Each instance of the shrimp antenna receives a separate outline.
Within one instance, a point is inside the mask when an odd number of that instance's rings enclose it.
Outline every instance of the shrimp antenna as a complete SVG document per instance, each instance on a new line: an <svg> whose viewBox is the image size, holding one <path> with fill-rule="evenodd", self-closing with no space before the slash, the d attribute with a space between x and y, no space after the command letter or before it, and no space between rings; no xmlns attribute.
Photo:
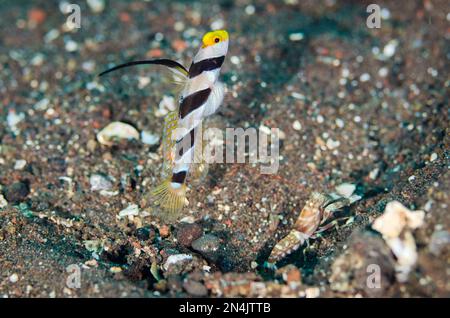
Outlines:
<svg viewBox="0 0 450 318"><path fill-rule="evenodd" d="M180 72L186 76L188 75L188 71L184 66L177 62L173 60L167 59L157 59L153 60L145 60L128 62L123 64L121 64L109 69L102 72L98 75L99 77L122 68L138 65L150 64L163 65L176 70Z"/></svg>

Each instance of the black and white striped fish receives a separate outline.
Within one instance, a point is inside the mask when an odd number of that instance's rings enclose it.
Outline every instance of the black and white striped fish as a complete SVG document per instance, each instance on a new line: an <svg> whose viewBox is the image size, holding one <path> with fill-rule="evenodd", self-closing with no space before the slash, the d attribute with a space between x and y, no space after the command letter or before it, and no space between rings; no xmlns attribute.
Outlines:
<svg viewBox="0 0 450 318"><path fill-rule="evenodd" d="M170 219L177 215L184 205L186 194L186 180L194 160L195 148L199 141L198 128L204 118L215 113L222 102L224 93L224 85L218 81L220 70L228 50L229 37L225 30L217 30L206 33L203 37L201 47L188 70L176 61L165 59L138 61L131 62L114 67L100 74L100 76L115 70L128 66L144 64L155 64L167 66L177 74L184 86L180 98L180 102L176 122L170 121L165 124L170 124L173 134L166 138L174 140L173 147L175 155L171 164L172 172L153 192L161 206L170 214Z"/></svg>

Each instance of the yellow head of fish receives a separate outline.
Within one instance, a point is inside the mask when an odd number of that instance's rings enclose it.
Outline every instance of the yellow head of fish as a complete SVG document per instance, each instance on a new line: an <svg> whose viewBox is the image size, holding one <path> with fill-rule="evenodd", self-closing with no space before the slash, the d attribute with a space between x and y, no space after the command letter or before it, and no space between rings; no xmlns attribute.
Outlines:
<svg viewBox="0 0 450 318"><path fill-rule="evenodd" d="M224 30L216 30L207 33L203 36L202 43L202 48L205 48L219 43L228 40L228 32Z"/></svg>

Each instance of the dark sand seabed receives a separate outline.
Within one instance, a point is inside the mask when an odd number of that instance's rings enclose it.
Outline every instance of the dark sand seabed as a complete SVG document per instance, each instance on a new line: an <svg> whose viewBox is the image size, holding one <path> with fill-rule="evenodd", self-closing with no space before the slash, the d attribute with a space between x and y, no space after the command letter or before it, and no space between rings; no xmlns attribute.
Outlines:
<svg viewBox="0 0 450 318"><path fill-rule="evenodd" d="M449 262L449 78L449 1L377 1L384 9L381 29L366 28L366 6L373 1L259 1L251 6L250 1L189 2L137 1L107 1L105 9L89 7L81 0L82 28L72 32L63 28L65 20L58 1L1 1L0 13L0 297L180 297L184 296L397 297L450 297ZM282 131L280 167L276 175L261 175L257 164L213 164L206 179L192 184L183 221L165 226L154 213L148 192L158 183L162 161L159 144L149 145L137 140L124 141L110 147L97 143L96 134L111 121L124 121L141 131L161 135L163 120L157 108L163 98L177 94L165 72L151 67L128 69L98 80L95 75L113 64L136 59L166 57L190 63L203 33L217 27L230 31L230 48L221 76L228 89L222 108L209 122L218 127L278 127ZM276 242L287 234L312 191L329 192L342 183L355 184L363 198L344 212L354 221L331 229L279 262L276 273L263 266ZM369 226L383 212L386 204L396 199L412 210L425 210L425 223L413 232L419 257L406 282L397 282L394 271L395 258L381 236ZM73 263L81 268L81 288L67 287L67 267ZM367 287L367 265L380 265L381 288ZM139 215L119 218L119 212L136 203ZM91 188L92 175L98 175L103 192ZM181 259L185 253L189 259L169 265L167 261Z"/></svg>

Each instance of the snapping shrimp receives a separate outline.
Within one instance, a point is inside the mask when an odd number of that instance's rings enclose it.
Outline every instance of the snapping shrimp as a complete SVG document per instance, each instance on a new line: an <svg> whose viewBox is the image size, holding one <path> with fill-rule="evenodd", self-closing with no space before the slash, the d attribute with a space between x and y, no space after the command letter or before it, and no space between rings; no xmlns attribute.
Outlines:
<svg viewBox="0 0 450 318"><path fill-rule="evenodd" d="M313 192L303 208L292 229L286 237L285 237L276 244L271 253L268 260L269 264L274 264L303 245L308 239L313 237L319 233L331 228L334 224L333 222L324 225L323 224L332 217L333 213L343 208L360 199L359 196L344 197L334 195L334 196L317 192ZM324 226L319 228L320 224Z"/></svg>

